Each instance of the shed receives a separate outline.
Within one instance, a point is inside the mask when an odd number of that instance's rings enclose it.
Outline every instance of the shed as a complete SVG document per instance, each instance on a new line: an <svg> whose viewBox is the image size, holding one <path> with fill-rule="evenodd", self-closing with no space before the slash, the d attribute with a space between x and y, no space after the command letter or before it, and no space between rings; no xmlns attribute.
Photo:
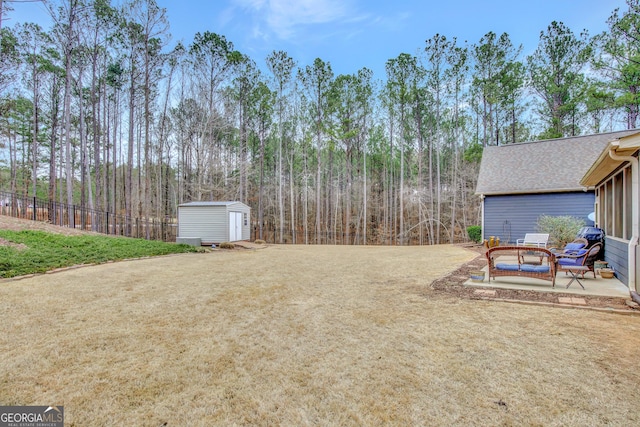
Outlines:
<svg viewBox="0 0 640 427"><path fill-rule="evenodd" d="M603 150L611 140L634 133L634 131L615 132L489 147L484 149L476 190L476 194L482 198L482 224L483 239L492 236L500 237L501 242L514 242L528 233L536 232L536 222L541 215L558 216L574 216L584 219L587 225L594 225L587 217L595 208L595 198L594 187L583 186L580 181Z"/></svg>
<svg viewBox="0 0 640 427"><path fill-rule="evenodd" d="M200 244L210 244L246 240L250 240L250 207L243 203L235 201L198 201L178 205L178 233L177 242L192 243L198 239Z"/></svg>

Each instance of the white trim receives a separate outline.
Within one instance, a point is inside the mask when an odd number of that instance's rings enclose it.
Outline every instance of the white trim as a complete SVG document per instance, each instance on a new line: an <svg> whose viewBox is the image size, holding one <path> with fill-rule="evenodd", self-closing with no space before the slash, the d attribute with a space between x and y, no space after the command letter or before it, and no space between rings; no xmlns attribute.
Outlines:
<svg viewBox="0 0 640 427"><path fill-rule="evenodd" d="M625 161L631 163L632 173L632 223L631 238L628 245L628 283L630 291L637 292L637 288L636 277L637 273L636 254L640 232L639 227L639 171L638 158L634 156L621 156L616 153L616 149L620 144L619 140L611 143L611 148L608 153L610 158L617 161Z"/></svg>
<svg viewBox="0 0 640 427"><path fill-rule="evenodd" d="M482 194L480 195L481 201L481 241L484 242L485 238L485 196L486 195Z"/></svg>

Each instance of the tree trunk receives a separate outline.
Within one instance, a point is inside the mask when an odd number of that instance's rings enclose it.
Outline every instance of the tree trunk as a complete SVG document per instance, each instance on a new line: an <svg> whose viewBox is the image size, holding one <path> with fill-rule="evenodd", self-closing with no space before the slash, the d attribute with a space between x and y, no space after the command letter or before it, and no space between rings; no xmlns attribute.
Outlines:
<svg viewBox="0 0 640 427"><path fill-rule="evenodd" d="M131 225L133 214L133 209L132 205L133 201L133 178L132 174L133 170L134 146L134 121L135 99L135 67L133 63L131 65L130 77L129 100L129 116L127 162L126 167L125 190L125 213L127 224L125 235L130 237L132 232ZM133 52L131 52L132 56L133 58Z"/></svg>

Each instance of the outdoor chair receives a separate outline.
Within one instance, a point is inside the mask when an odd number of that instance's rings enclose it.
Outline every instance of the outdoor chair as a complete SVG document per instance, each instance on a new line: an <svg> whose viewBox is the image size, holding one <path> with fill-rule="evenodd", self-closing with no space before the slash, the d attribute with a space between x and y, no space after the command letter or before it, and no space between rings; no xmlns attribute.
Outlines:
<svg viewBox="0 0 640 427"><path fill-rule="evenodd" d="M600 243L595 243L590 249L580 249L574 254L556 254L556 258L559 266L563 266L567 267L574 266L582 266L587 267L589 271L593 272L595 278L596 276L594 264L597 259L602 246ZM584 270L582 273L582 278L584 278Z"/></svg>
<svg viewBox="0 0 640 427"><path fill-rule="evenodd" d="M566 255L577 255L580 250L587 249L589 243L587 239L583 238L576 238L573 242L567 243L565 247L561 250L554 247L548 249L553 252L557 256L555 257Z"/></svg>

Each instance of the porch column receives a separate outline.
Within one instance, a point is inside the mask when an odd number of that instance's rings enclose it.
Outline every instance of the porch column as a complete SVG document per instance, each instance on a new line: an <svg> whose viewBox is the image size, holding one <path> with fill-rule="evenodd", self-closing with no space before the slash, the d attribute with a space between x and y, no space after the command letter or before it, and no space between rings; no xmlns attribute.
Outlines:
<svg viewBox="0 0 640 427"><path fill-rule="evenodd" d="M638 158L634 156L619 156L616 151L620 144L619 140L612 142L612 146L609 152L609 157L614 160L621 161L625 161L631 163L632 177L631 183L632 189L631 193L632 195L632 234L628 246L628 267L629 273L628 277L629 281L629 290L637 294L638 272L638 242L640 233L639 226L640 197L639 188L639 175Z"/></svg>

